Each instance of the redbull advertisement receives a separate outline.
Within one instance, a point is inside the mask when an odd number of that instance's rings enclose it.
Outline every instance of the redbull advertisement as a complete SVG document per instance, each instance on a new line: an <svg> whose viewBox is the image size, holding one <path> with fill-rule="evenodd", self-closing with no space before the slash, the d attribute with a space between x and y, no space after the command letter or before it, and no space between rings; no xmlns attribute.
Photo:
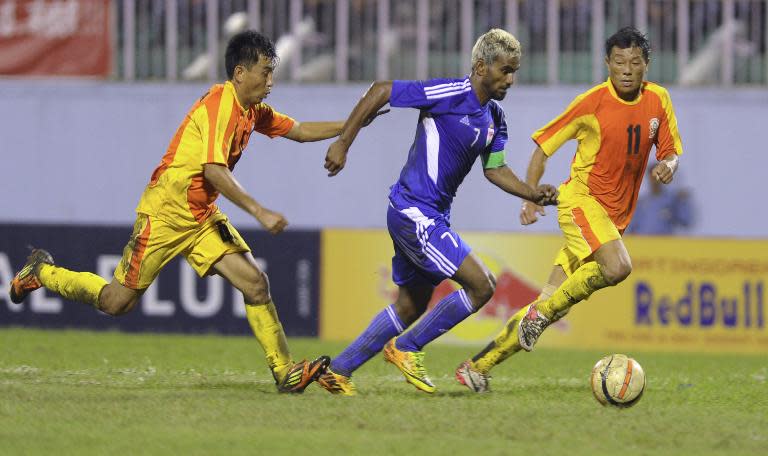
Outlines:
<svg viewBox="0 0 768 456"><path fill-rule="evenodd" d="M623 283L597 292L587 300L574 306L567 316L547 329L537 346L563 348L759 353L768 351L766 288L768 281L768 257L759 253L768 251L768 241L714 240L697 240L674 238L628 237L625 242L633 262L633 272ZM391 281L390 259L393 253L390 239L385 231L326 230L322 239L322 303L320 329L321 338L349 341L365 328L375 314L397 298L397 288ZM555 256L562 245L562 237L555 235L461 233L462 237L496 277L497 287L493 298L480 310L437 340L452 343L485 343L497 334L511 315L535 299L549 276ZM430 308L459 286L448 279L435 289Z"/></svg>
<svg viewBox="0 0 768 456"><path fill-rule="evenodd" d="M181 256L172 260L144 294L134 310L124 316L114 317L101 313L86 305L67 301L55 294L44 289L35 291L21 304L12 303L8 293L10 281L26 260L30 245L50 250L57 264L72 270L94 272L110 281L131 233L131 227L32 225L0 225L0 326L18 326L48 328L116 329L125 331L188 332L205 332L231 334L251 334L246 317L242 294L219 276L200 278ZM274 236L263 231L239 229L240 233L249 245L258 264L269 276L271 293L286 333L290 336L318 336L319 247L320 235L318 231L290 231Z"/></svg>

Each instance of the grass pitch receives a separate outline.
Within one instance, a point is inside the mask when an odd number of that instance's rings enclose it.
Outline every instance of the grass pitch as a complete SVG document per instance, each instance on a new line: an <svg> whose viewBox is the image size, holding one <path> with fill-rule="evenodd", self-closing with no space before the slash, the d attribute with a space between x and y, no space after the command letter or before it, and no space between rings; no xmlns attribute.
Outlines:
<svg viewBox="0 0 768 456"><path fill-rule="evenodd" d="M439 392L431 396L417 391L378 355L354 375L360 394L353 398L332 396L313 384L302 396L277 395L256 340L244 337L141 335L72 331L1 329L0 334L0 454L407 454L467 454L658 455L662 454L731 455L767 454L768 444L768 356L632 353L647 373L647 390L638 405L628 410L604 408L593 399L588 382L591 367L605 352L546 351L517 355L493 371L492 394L475 395L452 379L455 367L478 347L428 346L426 363ZM345 345L293 338L291 345L296 358L338 353Z"/></svg>

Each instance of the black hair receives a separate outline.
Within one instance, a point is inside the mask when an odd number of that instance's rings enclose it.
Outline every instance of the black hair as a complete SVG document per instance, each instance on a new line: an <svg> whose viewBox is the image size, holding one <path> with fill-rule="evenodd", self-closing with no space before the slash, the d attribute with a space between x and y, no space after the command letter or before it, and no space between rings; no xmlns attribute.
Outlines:
<svg viewBox="0 0 768 456"><path fill-rule="evenodd" d="M276 64L278 60L274 43L267 37L255 31L248 30L237 34L232 37L227 46L225 56L225 66L228 79L232 79L234 74L234 70L237 65L249 67L258 62L261 57L265 57L272 60Z"/></svg>
<svg viewBox="0 0 768 456"><path fill-rule="evenodd" d="M637 30L636 28L627 26L621 29L606 40L605 46L606 57L610 58L611 51L614 46L620 49L624 49L634 47L641 49L645 61L648 62L650 53L650 43L646 35Z"/></svg>

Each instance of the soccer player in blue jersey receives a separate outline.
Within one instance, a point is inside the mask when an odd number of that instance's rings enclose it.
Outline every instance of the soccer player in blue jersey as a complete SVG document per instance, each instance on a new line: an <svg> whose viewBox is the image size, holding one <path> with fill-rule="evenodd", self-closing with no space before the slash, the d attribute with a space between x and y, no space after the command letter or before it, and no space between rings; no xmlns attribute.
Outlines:
<svg viewBox="0 0 768 456"><path fill-rule="evenodd" d="M551 185L541 185L535 188L518 179L505 163L504 150L508 132L503 109L494 100L502 100L512 84L520 64L521 51L519 41L505 30L493 29L480 37L472 48L472 74L460 79L435 79L427 81L376 81L350 114L337 141L328 148L325 166L331 177L343 169L349 148L365 120L388 102L393 107L409 107L421 110L416 135L398 181L390 189L387 225L395 250L392 265L393 280L399 287L398 300L377 315L363 333L333 361L328 371L317 381L331 393L353 395L357 391L350 378L355 370L383 348L385 359L396 366L404 375L406 380L420 390L431 394L435 389L424 368L422 348L479 309L492 297L495 287L494 277L449 224L450 206L458 188L480 155L486 178L504 191L540 205L557 204L557 190ZM402 332L424 313L436 285L449 277L463 287L439 302L429 314L407 332Z"/></svg>

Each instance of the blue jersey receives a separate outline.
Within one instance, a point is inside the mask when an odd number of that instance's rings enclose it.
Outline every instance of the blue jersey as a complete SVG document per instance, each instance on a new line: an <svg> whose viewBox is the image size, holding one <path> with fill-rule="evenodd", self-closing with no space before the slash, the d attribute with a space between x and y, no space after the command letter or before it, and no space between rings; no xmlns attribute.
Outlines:
<svg viewBox="0 0 768 456"><path fill-rule="evenodd" d="M410 107L420 109L420 114L414 141L410 149L408 159L401 172L398 182L391 187L390 199L396 207L401 208L414 205L448 215L452 201L459 186L469 172L478 156L504 150L507 139L507 129L503 108L493 100L482 106L472 89L469 77L462 79L435 79L427 81L394 81L389 103L393 107Z"/></svg>

